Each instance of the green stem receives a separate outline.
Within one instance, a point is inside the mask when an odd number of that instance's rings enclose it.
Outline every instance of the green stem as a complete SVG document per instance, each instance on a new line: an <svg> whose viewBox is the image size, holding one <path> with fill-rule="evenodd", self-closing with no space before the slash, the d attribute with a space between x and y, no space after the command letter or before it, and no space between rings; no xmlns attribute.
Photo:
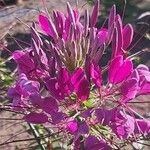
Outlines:
<svg viewBox="0 0 150 150"><path fill-rule="evenodd" d="M41 142L40 135L39 134L34 126L35 125L29 124L28 124L37 142L41 149L42 150L46 150L44 146Z"/></svg>

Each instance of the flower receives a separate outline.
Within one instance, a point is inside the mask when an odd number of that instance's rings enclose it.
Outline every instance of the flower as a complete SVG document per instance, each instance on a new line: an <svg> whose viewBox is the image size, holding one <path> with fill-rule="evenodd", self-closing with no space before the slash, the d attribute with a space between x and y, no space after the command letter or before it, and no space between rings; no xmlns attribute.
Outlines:
<svg viewBox="0 0 150 150"><path fill-rule="evenodd" d="M23 120L29 123L37 124L48 125L55 131L61 131L66 138L71 139L72 143L67 146L74 146L74 150L83 148L88 150L91 149L95 150L104 149L108 150L116 147L116 143L115 139L126 141L133 139L142 135L147 135L150 131L150 124L149 120L137 117L137 114L128 106L128 102L140 95L150 94L150 72L148 67L142 64L135 67L132 59L128 55L129 48L133 38L133 27L129 24L123 25L120 15L116 13L116 5L112 6L108 19L108 25L97 29L96 25L99 14L100 5L99 0L97 0L91 15L85 10L84 23L81 23L79 9L73 9L67 2L67 14L57 11L53 11L53 17L50 16L43 12L39 14L38 20L38 24L41 29L42 34L48 38L46 39L38 32L34 23L31 28L31 34L32 38L30 47L22 51L17 50L13 54L13 58L17 64L17 68L19 76L15 84L8 91L9 98L12 99L12 108L19 111L23 111L24 115ZM102 67L99 63L104 53L111 45L111 58L106 65Z"/></svg>

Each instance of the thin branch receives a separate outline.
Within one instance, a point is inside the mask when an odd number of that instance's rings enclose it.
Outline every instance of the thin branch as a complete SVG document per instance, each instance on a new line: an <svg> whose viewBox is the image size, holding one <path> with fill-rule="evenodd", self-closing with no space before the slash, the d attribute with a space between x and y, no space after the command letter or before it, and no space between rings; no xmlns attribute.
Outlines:
<svg viewBox="0 0 150 150"><path fill-rule="evenodd" d="M150 147L150 144L142 143L137 141L136 143L138 143L142 145Z"/></svg>
<svg viewBox="0 0 150 150"><path fill-rule="evenodd" d="M44 146L41 142L41 139L39 134L35 128L34 125L30 124L28 124L35 138L41 149L42 150L46 150Z"/></svg>

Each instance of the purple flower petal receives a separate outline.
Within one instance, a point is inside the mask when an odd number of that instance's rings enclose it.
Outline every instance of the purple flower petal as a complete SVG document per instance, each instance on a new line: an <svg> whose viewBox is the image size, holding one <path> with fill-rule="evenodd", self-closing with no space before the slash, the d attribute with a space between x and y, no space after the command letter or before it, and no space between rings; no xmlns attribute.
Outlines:
<svg viewBox="0 0 150 150"><path fill-rule="evenodd" d="M79 84L80 80L84 77L84 73L83 69L79 68L77 69L76 69L74 73L73 73L71 78L71 82L73 85L78 84Z"/></svg>
<svg viewBox="0 0 150 150"><path fill-rule="evenodd" d="M45 81L45 84L48 89L49 93L50 91L51 96L52 96L59 100L60 99L64 99L64 92L63 94L59 88L58 82L57 79L53 78L47 78L43 81Z"/></svg>
<svg viewBox="0 0 150 150"><path fill-rule="evenodd" d="M12 88L9 88L7 94L9 98L13 98L19 96L19 95L14 87L10 87Z"/></svg>
<svg viewBox="0 0 150 150"><path fill-rule="evenodd" d="M92 109L90 108L86 110L82 112L81 111L81 116L84 118L88 118L89 116L89 119L92 115Z"/></svg>
<svg viewBox="0 0 150 150"><path fill-rule="evenodd" d="M70 94L72 90L71 85L71 78L69 73L67 69L65 68L61 68L58 73L58 77L57 77L60 90L64 93Z"/></svg>
<svg viewBox="0 0 150 150"><path fill-rule="evenodd" d="M52 111L58 111L58 107L57 103L55 99L51 97L47 97L43 99L43 102L41 108L42 106L43 111L47 112L47 113L51 114Z"/></svg>
<svg viewBox="0 0 150 150"><path fill-rule="evenodd" d="M129 59L123 60L123 57L121 56L119 56L115 58L110 65L109 76L109 80L110 82L115 84L119 83L127 78L131 73L133 69L133 66L132 61L128 60Z"/></svg>
<svg viewBox="0 0 150 150"><path fill-rule="evenodd" d="M108 24L109 29L115 21L116 13L116 7L117 6L113 5L110 11L109 19Z"/></svg>
<svg viewBox="0 0 150 150"><path fill-rule="evenodd" d="M71 21L73 24L74 26L75 24L75 16L73 11L68 1L67 6L67 11L69 16L68 16Z"/></svg>
<svg viewBox="0 0 150 150"><path fill-rule="evenodd" d="M118 46L117 44L117 50L116 54L117 56L122 54L123 52L122 53L123 40L122 27L122 22L120 16L119 16L117 20L116 24L118 35L118 44L117 42Z"/></svg>
<svg viewBox="0 0 150 150"><path fill-rule="evenodd" d="M114 58L116 56L118 47L118 32L117 28L115 28L113 33L112 42L112 58Z"/></svg>
<svg viewBox="0 0 150 150"><path fill-rule="evenodd" d="M64 31L65 25L65 19L66 19L63 13L58 11L57 12L53 11L54 22L56 29L59 34L60 36L61 34L61 38L64 32L63 29Z"/></svg>
<svg viewBox="0 0 150 150"><path fill-rule="evenodd" d="M35 66L33 61L29 56L29 54L21 51L16 51L13 53L13 57L16 62L18 66L19 73L25 73L27 76L34 68L35 70Z"/></svg>
<svg viewBox="0 0 150 150"><path fill-rule="evenodd" d="M78 125L76 121L74 120L67 123L67 130L71 133L73 133L77 131L78 129Z"/></svg>
<svg viewBox="0 0 150 150"><path fill-rule="evenodd" d="M90 20L90 27L95 27L96 23L98 19L98 15L100 6L100 2L101 1L97 0L92 12L92 14Z"/></svg>
<svg viewBox="0 0 150 150"><path fill-rule="evenodd" d="M145 81L150 82L150 72L148 67L144 65L140 64L142 65L137 66L136 70L137 70L140 77L140 79Z"/></svg>
<svg viewBox="0 0 150 150"><path fill-rule="evenodd" d="M131 24L129 24L125 25L125 27L123 29L123 49L126 50L128 48L132 41L133 37L133 28Z"/></svg>
<svg viewBox="0 0 150 150"><path fill-rule="evenodd" d="M99 66L95 64L91 64L91 76L92 80L97 87L101 87L102 79L101 71Z"/></svg>
<svg viewBox="0 0 150 150"><path fill-rule="evenodd" d="M110 150L113 149L109 146L102 140L97 139L95 136L91 135L89 135L88 138L87 137L84 143L84 149L87 150Z"/></svg>
<svg viewBox="0 0 150 150"><path fill-rule="evenodd" d="M108 30L104 28L100 29L98 32L98 36L100 44L101 45L105 43L106 43L108 32Z"/></svg>
<svg viewBox="0 0 150 150"><path fill-rule="evenodd" d="M126 139L134 134L135 124L135 119L124 112L122 111L118 111L115 118L112 121L111 127L113 131L118 137L118 138L122 139Z"/></svg>
<svg viewBox="0 0 150 150"><path fill-rule="evenodd" d="M113 83L114 81L114 77L115 79L116 74L123 63L123 57L121 56L117 56L119 57L114 58L111 63L110 66L109 70L108 71L108 77L110 82Z"/></svg>
<svg viewBox="0 0 150 150"><path fill-rule="evenodd" d="M103 125L109 125L111 120L113 120L115 116L116 110L117 109L106 110L108 109L99 109L101 108L97 109L96 108L95 113L96 117L98 122L102 124Z"/></svg>
<svg viewBox="0 0 150 150"><path fill-rule="evenodd" d="M39 23L43 31L44 31L48 34L53 37L53 35L49 24L49 20L47 16L39 15Z"/></svg>
<svg viewBox="0 0 150 150"><path fill-rule="evenodd" d="M48 122L48 116L46 114L42 113L31 112L30 114L24 116L23 118L26 122L31 123L38 124L42 124Z"/></svg>
<svg viewBox="0 0 150 150"><path fill-rule="evenodd" d="M78 83L80 84L74 85L76 94L77 94L78 98L82 101L87 100L89 96L90 92L90 88L89 81L87 79L83 78L82 78L80 82Z"/></svg>
<svg viewBox="0 0 150 150"><path fill-rule="evenodd" d="M138 80L134 78L133 78L131 79L130 79L124 82L122 86L121 87L121 92L124 96L126 98L131 99L135 98L136 95L139 89L138 83L139 84Z"/></svg>
<svg viewBox="0 0 150 150"><path fill-rule="evenodd" d="M41 107L43 103L43 101L40 95L36 93L32 94L31 94L29 98L33 106L37 107Z"/></svg>
<svg viewBox="0 0 150 150"><path fill-rule="evenodd" d="M143 84L138 94L141 95L145 95L150 94L150 82L147 82L143 83Z"/></svg>
<svg viewBox="0 0 150 150"><path fill-rule="evenodd" d="M16 92L21 95L25 97L26 97L34 93L40 92L39 91L40 86L39 82L30 80L27 79L26 75L22 73L23 74L20 74L18 81L16 84L16 88L15 86L16 90Z"/></svg>
<svg viewBox="0 0 150 150"><path fill-rule="evenodd" d="M86 122L83 122L79 124L78 127L78 133L81 134L88 134L89 132L89 128Z"/></svg>
<svg viewBox="0 0 150 150"><path fill-rule="evenodd" d="M134 133L137 134L141 134L146 136L149 132L150 134L150 121L145 119L136 119L135 124L135 128Z"/></svg>
<svg viewBox="0 0 150 150"><path fill-rule="evenodd" d="M57 124L61 122L63 119L64 121L64 119L66 116L67 115L61 112L53 111L51 113L52 122L53 124Z"/></svg>
<svg viewBox="0 0 150 150"><path fill-rule="evenodd" d="M54 25L51 19L46 16L42 15L39 15L39 23L43 31L44 31L55 39L59 38L58 37L58 34Z"/></svg>

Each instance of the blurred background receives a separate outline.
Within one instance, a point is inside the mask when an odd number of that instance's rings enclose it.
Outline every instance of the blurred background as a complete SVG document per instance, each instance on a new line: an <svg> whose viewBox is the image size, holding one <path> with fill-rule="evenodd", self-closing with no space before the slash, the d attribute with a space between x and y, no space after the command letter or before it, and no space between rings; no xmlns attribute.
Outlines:
<svg viewBox="0 0 150 150"><path fill-rule="evenodd" d="M37 22L37 18L40 11L44 10L42 0L0 0L0 106L7 103L7 98L6 93L7 89L14 80L14 73L15 65L11 58L11 54L14 50L23 49L29 46L31 38L30 33L29 27L33 21ZM108 16L110 8L115 3L117 7L117 12L123 17L124 23L131 23L134 28L134 39L131 45L131 53L134 53L146 48L150 48L150 0L101 0L101 14L99 17L99 21L96 25L100 27L104 21ZM14 142L11 144L4 145L6 144L1 145L1 143L7 142L11 140L15 141L19 139L28 139L34 137L30 133L29 129L26 123L14 120L4 119L2 118L18 118L20 115L0 108L0 149L9 150L18 150L29 149L38 150L38 148L35 141ZM84 11L87 7L91 11L92 5L96 2L93 0L45 0L47 9L50 13L54 9L62 11L66 11L66 2L69 1L73 7L78 7L82 15ZM146 116L150 116L150 103L141 106L134 104L135 109ZM147 64L150 68L150 53L146 53L141 55L141 57L137 58L137 62ZM150 99L150 97L139 97L138 99L139 101L146 100Z"/></svg>

